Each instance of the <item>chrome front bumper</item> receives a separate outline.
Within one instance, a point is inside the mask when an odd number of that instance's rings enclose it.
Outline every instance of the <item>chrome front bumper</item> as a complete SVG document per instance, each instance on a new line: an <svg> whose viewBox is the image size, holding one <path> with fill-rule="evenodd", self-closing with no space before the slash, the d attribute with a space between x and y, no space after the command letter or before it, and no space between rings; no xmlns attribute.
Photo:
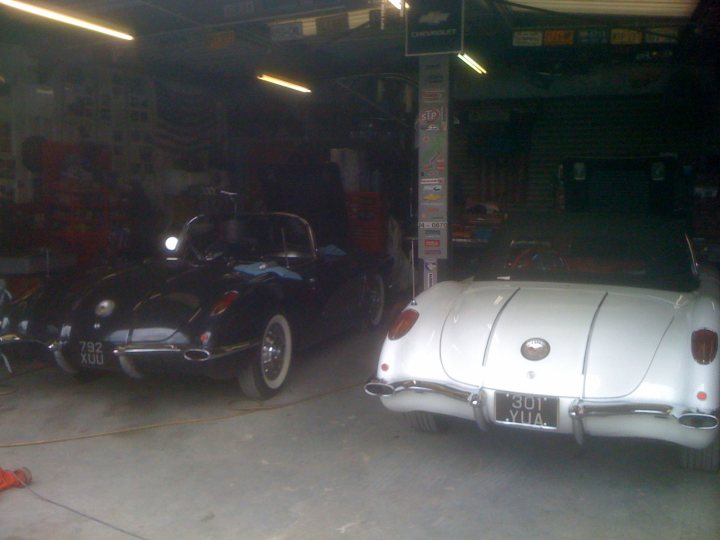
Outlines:
<svg viewBox="0 0 720 540"><path fill-rule="evenodd" d="M656 403L635 403L619 401L595 401L574 398L566 411L572 422L572 432L577 442L583 444L585 437L585 422L590 419L617 416L673 419L679 425L696 430L717 430L719 423L720 411L708 413L686 410L680 412L672 405ZM367 394L379 397L393 396L403 392L430 393L455 401L464 403L472 407L473 415L478 426L484 431L492 421L487 407L489 390L481 388L471 389L436 382L413 380L406 380L389 383L377 378L373 378L365 384L364 389Z"/></svg>

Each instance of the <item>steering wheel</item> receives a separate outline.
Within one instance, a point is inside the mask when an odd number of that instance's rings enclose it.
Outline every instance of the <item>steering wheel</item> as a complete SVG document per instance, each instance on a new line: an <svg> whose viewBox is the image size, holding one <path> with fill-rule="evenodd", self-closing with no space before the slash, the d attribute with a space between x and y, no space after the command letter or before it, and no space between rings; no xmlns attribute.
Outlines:
<svg viewBox="0 0 720 540"><path fill-rule="evenodd" d="M186 244L187 248L187 256L195 261L199 262L205 260L205 255L196 247L192 241L188 241Z"/></svg>
<svg viewBox="0 0 720 540"><path fill-rule="evenodd" d="M533 246L522 251L507 267L511 269L521 269L545 271L568 271L567 261L555 250L544 246Z"/></svg>

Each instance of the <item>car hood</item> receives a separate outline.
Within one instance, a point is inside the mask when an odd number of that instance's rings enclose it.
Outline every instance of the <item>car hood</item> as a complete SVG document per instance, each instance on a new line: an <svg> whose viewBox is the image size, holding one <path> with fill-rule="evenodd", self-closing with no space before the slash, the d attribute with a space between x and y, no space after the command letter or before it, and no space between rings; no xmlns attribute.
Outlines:
<svg viewBox="0 0 720 540"><path fill-rule="evenodd" d="M224 265L209 265L198 267L186 265L153 262L106 276L84 294L72 309L72 326L74 335L97 334L98 328L103 328L104 339L117 343L132 341L150 342L167 340L192 319L202 307L217 299L226 283L223 277L227 270ZM236 274L233 278L240 284L246 280Z"/></svg>
<svg viewBox="0 0 720 540"><path fill-rule="evenodd" d="M606 398L620 397L628 394L639 385L653 360L654 354L674 317L675 306L670 293L644 293L629 289L609 290L568 285L479 286L475 284L465 289L455 302L445 322L441 339L441 355L443 366L450 377L465 383L497 389L548 395ZM537 360L528 359L522 355L523 343L540 339L550 347L547 357Z"/></svg>

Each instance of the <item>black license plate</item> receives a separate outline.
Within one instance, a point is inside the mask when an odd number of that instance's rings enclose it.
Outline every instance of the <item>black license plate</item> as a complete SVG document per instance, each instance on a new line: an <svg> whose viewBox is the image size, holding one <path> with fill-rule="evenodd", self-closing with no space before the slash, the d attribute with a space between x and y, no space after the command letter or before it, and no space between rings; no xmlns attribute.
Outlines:
<svg viewBox="0 0 720 540"><path fill-rule="evenodd" d="M543 429L556 429L558 420L558 398L554 397L519 394L504 392L495 392L495 410L497 423L516 424Z"/></svg>
<svg viewBox="0 0 720 540"><path fill-rule="evenodd" d="M93 369L105 369L112 366L113 360L112 345L108 343L100 341L82 340L78 340L74 351L78 362L79 367Z"/></svg>

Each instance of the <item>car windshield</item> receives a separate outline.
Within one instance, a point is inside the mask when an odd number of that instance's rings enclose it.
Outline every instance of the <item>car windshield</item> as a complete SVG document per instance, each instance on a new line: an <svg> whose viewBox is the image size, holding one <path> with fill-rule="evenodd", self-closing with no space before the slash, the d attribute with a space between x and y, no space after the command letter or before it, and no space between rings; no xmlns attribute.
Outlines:
<svg viewBox="0 0 720 540"><path fill-rule="evenodd" d="M479 265L476 279L545 281L554 282L593 283L686 291L693 290L698 286L698 279L692 254L681 222L665 221L645 216L636 218L617 215L533 214L522 217L512 218L491 242Z"/></svg>
<svg viewBox="0 0 720 540"><path fill-rule="evenodd" d="M187 242L191 245L192 249L206 258L222 254L245 260L261 260L268 257L310 257L313 253L313 245L311 233L306 222L294 215L278 213L274 214L242 214L237 216L199 219L193 221L187 229Z"/></svg>

